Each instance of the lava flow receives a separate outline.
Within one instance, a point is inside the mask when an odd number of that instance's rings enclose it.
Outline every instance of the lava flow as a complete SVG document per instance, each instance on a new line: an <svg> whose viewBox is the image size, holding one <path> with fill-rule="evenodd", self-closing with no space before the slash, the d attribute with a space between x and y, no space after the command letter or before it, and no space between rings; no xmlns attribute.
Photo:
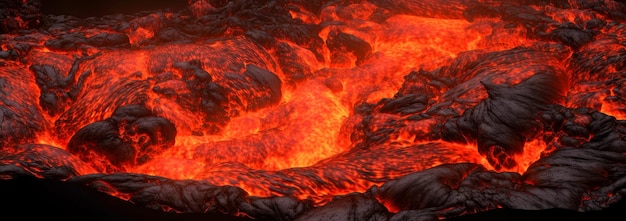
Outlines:
<svg viewBox="0 0 626 221"><path fill-rule="evenodd" d="M339 220L437 220L501 208L537 210L556 208L580 211L601 210L620 200L626 188L626 101L624 85L626 74L626 4L610 0L509 1L449 0L329 0L312 2L297 0L252 1L192 0L156 8L112 12L104 15L72 14L43 0L12 0L0 4L8 9L0 14L0 179L9 180L22 175L81 184L144 207L176 213L218 212L240 217L286 220L317 220L332 216Z"/></svg>

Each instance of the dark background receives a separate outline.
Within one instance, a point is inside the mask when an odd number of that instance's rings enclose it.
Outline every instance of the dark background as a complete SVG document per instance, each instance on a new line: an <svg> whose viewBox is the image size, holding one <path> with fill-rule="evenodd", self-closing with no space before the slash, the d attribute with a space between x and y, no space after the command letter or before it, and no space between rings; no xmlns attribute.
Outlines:
<svg viewBox="0 0 626 221"><path fill-rule="evenodd" d="M65 221L74 220L105 221L175 221L179 220L190 221L244 221L250 220L216 213L198 214L180 214L157 211L142 207L76 183L72 183L55 180L46 180L29 177L19 177L11 180L0 180L0 215L2 220L61 220ZM5 218L14 217L11 219Z"/></svg>
<svg viewBox="0 0 626 221"><path fill-rule="evenodd" d="M41 0L41 9L43 14L66 15L70 15L81 18L92 17L101 17L101 16L121 13L122 14L130 14L142 11L148 11L160 9L169 9L172 11L178 11L187 7L187 0Z"/></svg>
<svg viewBox="0 0 626 221"><path fill-rule="evenodd" d="M11 180L0 180L0 213L2 217L17 217L13 220L65 220L118 221L201 221L247 221L247 219L217 213L197 214L180 214L157 211L142 207L76 183L72 183L56 180L46 180L29 177L18 177ZM623 220L626 209L626 200L623 200L602 211L587 212L583 213L569 210L558 209L540 210L526 210L500 209L447 219L451 221L517 221L540 220L590 220L594 221L615 220Z"/></svg>

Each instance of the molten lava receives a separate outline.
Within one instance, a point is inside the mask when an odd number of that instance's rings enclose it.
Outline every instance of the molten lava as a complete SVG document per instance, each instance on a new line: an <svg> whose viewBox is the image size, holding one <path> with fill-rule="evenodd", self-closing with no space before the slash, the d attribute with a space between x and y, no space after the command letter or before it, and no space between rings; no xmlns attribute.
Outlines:
<svg viewBox="0 0 626 221"><path fill-rule="evenodd" d="M213 210L238 216L259 217L277 216L306 220L327 212L347 199L380 216L421 216L432 209L428 216L443 218L502 207L526 209L562 208L588 210L621 198L624 159L626 102L623 92L626 58L626 5L616 1L441 1L323 1L315 3L297 0L257 1L189 0L187 8L178 11L165 9L83 18L37 12L38 0L26 0L11 5L11 9L2 19L0 65L0 178L9 179L20 174L78 182L145 207L178 212L204 212ZM261 209L271 200L279 210ZM23 19L23 14L38 16L40 20Z"/></svg>

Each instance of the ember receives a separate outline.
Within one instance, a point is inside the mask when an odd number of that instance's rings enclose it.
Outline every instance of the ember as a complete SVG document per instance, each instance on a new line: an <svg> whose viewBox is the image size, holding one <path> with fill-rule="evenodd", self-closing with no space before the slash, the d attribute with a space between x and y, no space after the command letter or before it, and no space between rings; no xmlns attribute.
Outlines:
<svg viewBox="0 0 626 221"><path fill-rule="evenodd" d="M124 9L111 11L77 1L11 0L0 3L5 10L0 13L0 178L5 182L26 179L91 189L145 210L167 214L212 214L239 219L302 220L432 220L461 218L504 209L535 210L558 209L589 213L606 210L622 201L626 180L626 5L618 1L571 0L567 1L383 0L272 1L216 0L160 1L154 4L141 1L113 1ZM84 14L64 10L79 7Z"/></svg>

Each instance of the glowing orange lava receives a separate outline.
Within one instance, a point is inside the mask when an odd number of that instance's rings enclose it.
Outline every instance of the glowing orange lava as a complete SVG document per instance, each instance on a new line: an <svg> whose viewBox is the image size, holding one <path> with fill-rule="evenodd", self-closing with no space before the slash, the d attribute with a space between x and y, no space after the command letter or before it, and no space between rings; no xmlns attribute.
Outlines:
<svg viewBox="0 0 626 221"><path fill-rule="evenodd" d="M477 150L477 142L458 143L428 136L441 120L437 118L414 120L402 114L387 112L376 103L394 97L402 87L408 73L420 71L446 73L456 67L477 68L463 76L436 76L460 80L454 91L431 82L433 88L438 87L437 96L424 98L428 108L436 109L436 105L445 106L459 114L488 98L490 83L513 87L541 72L571 75L561 58L572 55L571 49L543 48L538 39L527 38L529 29L504 22L501 18L462 18L464 8L451 1L441 2L443 10L430 10L435 1L399 1L395 3L418 11L414 14L402 13L392 14L373 3L363 2L341 5L329 5L316 13L296 4L286 10L295 25L319 26L312 40L289 38L291 34L307 29L263 30L255 25L263 20L252 20L248 26L241 24L245 16L229 18L220 31L198 34L198 38L187 37L194 27L209 24L212 20L202 16L220 11L205 1L197 1L190 6L191 15L155 12L128 21L128 29L106 30L95 27L76 29L59 35L84 40L75 46L55 45L52 36L32 34L34 47L22 63L15 62L0 69L0 77L12 78L12 82L2 89L17 103L0 102L1 106L41 113L41 122L34 120L35 139L24 141L12 140L12 144L39 143L66 149L72 137L81 129L95 122L109 122L117 107L135 104L142 104L156 116L166 119L175 125L176 135L174 144L147 162L121 168L126 172L147 174L180 180L186 179L205 180L216 185L237 185L256 197L286 194L284 190L297 197L323 203L336 195L364 191L374 185L441 164L471 162L495 169ZM624 108L610 99L622 91L605 87L608 78L617 76L614 65L603 69L609 76L586 80L593 83L570 82L568 96L585 98L587 105L622 119L626 116ZM551 151L550 144L536 136L523 141L523 152L512 156L517 165L499 170L523 174L533 162ZM548 7L535 7L560 22L596 19L595 15L575 10L559 10ZM390 139L375 140L361 141L355 134L355 127L366 123L364 131L386 133ZM505 58L488 60L489 53L529 47ZM624 50L624 45L586 45L581 50ZM59 110L42 108L42 92L49 93ZM198 24L167 30L168 24L195 18ZM26 75L32 65L49 76ZM368 116L360 115L367 103L378 115ZM581 106L578 99L562 101L567 107ZM274 34L265 46L258 42L268 33ZM129 138L140 143L152 138L144 135ZM33 113L20 113L16 118L32 119ZM48 81L59 81L54 87L38 86ZM81 173L101 173L92 168L81 168ZM116 45L116 33L128 44ZM92 46L101 42L114 44L110 47ZM67 81L79 86L83 90L74 91ZM123 138L124 128L112 134ZM557 76L561 79L576 79L572 76ZM98 157L103 165L111 162ZM183 40L167 42L169 37ZM558 56L545 55L549 50Z"/></svg>

